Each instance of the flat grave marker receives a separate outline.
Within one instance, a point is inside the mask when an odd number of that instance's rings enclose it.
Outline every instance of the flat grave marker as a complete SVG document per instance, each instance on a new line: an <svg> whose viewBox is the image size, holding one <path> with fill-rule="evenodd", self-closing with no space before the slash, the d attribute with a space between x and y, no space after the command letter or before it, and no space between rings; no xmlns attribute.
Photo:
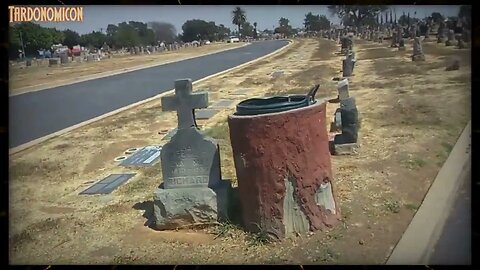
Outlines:
<svg viewBox="0 0 480 270"><path fill-rule="evenodd" d="M124 174L112 174L103 179L80 193L80 195L106 194L108 194L115 190L118 187L129 180L131 178L137 174L135 173L126 173Z"/></svg>

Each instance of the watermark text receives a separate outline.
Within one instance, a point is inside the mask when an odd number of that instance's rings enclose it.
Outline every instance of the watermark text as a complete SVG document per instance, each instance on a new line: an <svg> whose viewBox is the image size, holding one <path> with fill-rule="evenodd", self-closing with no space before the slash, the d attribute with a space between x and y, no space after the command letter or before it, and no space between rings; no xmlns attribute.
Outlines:
<svg viewBox="0 0 480 270"><path fill-rule="evenodd" d="M9 6L9 22L30 22L34 21L39 22L79 22L83 21L83 7L70 7L66 6L60 7L27 7Z"/></svg>

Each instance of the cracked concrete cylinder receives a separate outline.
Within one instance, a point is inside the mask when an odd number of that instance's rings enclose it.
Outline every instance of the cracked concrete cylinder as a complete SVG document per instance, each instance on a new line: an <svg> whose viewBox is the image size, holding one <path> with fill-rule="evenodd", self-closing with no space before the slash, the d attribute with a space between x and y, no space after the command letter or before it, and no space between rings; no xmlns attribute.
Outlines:
<svg viewBox="0 0 480 270"><path fill-rule="evenodd" d="M281 112L256 115L230 115L228 121L238 183L243 225L250 232L263 232L277 238L282 238L286 235L293 233L303 233L317 230L335 225L340 218L339 208L334 191L326 121L326 101L320 99L313 105Z"/></svg>

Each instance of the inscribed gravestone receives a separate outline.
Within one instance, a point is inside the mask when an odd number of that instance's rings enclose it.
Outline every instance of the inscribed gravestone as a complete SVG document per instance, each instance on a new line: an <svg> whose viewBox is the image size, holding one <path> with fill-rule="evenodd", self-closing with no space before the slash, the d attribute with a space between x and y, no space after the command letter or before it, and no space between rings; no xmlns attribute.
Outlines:
<svg viewBox="0 0 480 270"><path fill-rule="evenodd" d="M412 60L415 61L423 61L425 60L425 56L423 52L421 41L422 41L421 38L417 37L415 37L413 47L413 51Z"/></svg>
<svg viewBox="0 0 480 270"><path fill-rule="evenodd" d="M192 87L191 80L177 80L175 83L175 96L171 96L162 98L162 110L167 111L176 110L178 119L178 129L171 141L164 146L161 153L164 185L166 189L183 186L183 187L213 184L216 184L221 180L218 149L218 145L211 140L205 137L198 131L196 122L194 116L194 109L206 108L208 105L208 93L204 92L196 93L192 93Z"/></svg>
<svg viewBox="0 0 480 270"><path fill-rule="evenodd" d="M352 75L355 62L353 54L348 54L348 56L344 59L342 63L342 67L343 77L348 77Z"/></svg>
<svg viewBox="0 0 480 270"><path fill-rule="evenodd" d="M154 194L154 208L155 224L157 229L172 229L190 223L211 223L226 215L226 195L230 186L229 181L221 181L220 158L218 145L213 139L206 137L199 132L195 119L194 110L208 107L208 92L192 93L192 84L191 79L175 80L175 96L162 97L162 110L167 111L177 111L178 127L176 132L168 143L163 146L161 154L163 181L163 187L156 190Z"/></svg>
<svg viewBox="0 0 480 270"><path fill-rule="evenodd" d="M449 30L447 36L446 46L453 46L454 44L455 35L454 30Z"/></svg>

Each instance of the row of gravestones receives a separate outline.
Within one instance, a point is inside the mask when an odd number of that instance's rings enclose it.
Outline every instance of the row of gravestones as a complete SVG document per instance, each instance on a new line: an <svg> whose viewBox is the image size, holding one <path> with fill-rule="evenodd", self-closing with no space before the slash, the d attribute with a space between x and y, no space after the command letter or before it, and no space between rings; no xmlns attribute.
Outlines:
<svg viewBox="0 0 480 270"><path fill-rule="evenodd" d="M331 134L334 134L333 140L330 141L330 152L334 155L343 155L355 153L358 146L357 142L358 138L358 126L359 128L358 111L356 105L355 98L349 96L349 89L348 77L352 76L356 61L354 52L353 51L353 35L345 35L340 39L341 49L341 54L347 56L342 61L342 70L343 80L340 81L337 88L338 94L338 98L328 101L331 103L340 103L334 114L334 118L331 124L330 129Z"/></svg>

